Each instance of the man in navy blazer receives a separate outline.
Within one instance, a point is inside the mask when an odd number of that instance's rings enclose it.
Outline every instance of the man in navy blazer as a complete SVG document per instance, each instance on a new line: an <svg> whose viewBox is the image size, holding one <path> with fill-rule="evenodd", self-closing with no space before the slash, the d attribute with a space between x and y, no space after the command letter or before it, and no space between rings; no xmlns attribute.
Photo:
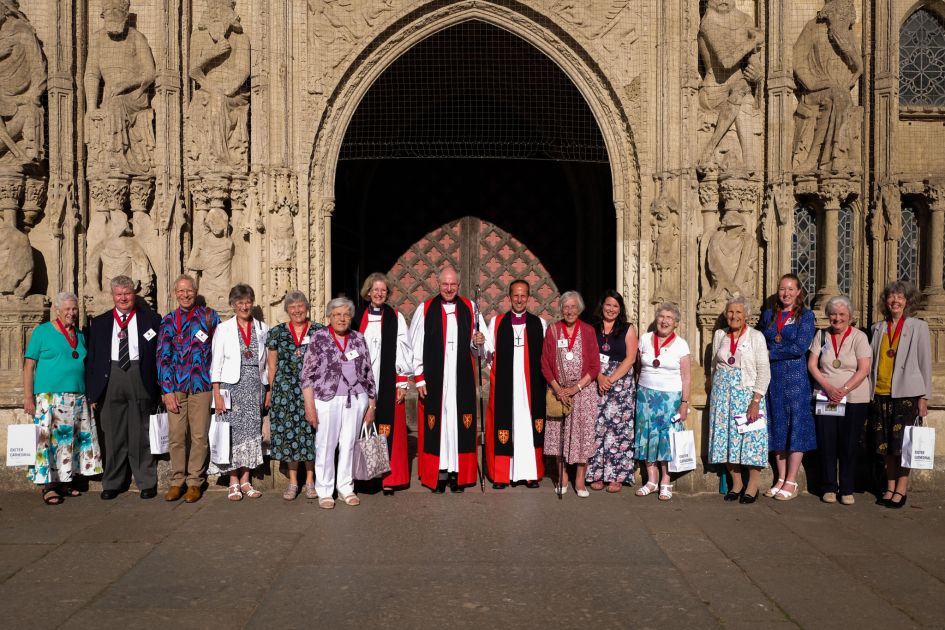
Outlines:
<svg viewBox="0 0 945 630"><path fill-rule="evenodd" d="M115 308L92 319L88 336L88 352L86 364L86 391L88 400L97 412L104 436L105 454L102 500L115 499L126 486L129 468L140 491L140 499L150 499L156 495L157 475L156 462L150 451L149 432L149 417L155 410L160 397L156 366L156 353L161 317L142 303L136 305L134 281L123 275L112 279L110 285Z"/></svg>

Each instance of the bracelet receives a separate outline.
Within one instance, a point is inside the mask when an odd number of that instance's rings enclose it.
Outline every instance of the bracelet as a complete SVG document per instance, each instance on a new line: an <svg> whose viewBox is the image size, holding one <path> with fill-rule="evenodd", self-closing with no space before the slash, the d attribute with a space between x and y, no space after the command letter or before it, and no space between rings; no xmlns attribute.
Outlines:
<svg viewBox="0 0 945 630"><path fill-rule="evenodd" d="M582 391L582 387L580 383L578 381L577 386L579 392Z"/></svg>

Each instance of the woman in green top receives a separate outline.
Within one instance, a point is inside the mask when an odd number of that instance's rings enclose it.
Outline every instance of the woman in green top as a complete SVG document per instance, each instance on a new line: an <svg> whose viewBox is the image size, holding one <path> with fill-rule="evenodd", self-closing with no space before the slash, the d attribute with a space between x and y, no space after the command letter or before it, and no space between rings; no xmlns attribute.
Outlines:
<svg viewBox="0 0 945 630"><path fill-rule="evenodd" d="M54 307L58 316L55 320L40 325L33 331L26 349L23 374L24 396L24 410L38 427L36 464L29 467L28 478L38 484L42 484L42 498L47 505L59 505L66 496L76 497L80 494L71 484L74 474L88 476L102 474L102 461L94 419L91 415L85 397L85 367L86 346L83 333L77 330L78 300L74 293L64 292L55 296Z"/></svg>

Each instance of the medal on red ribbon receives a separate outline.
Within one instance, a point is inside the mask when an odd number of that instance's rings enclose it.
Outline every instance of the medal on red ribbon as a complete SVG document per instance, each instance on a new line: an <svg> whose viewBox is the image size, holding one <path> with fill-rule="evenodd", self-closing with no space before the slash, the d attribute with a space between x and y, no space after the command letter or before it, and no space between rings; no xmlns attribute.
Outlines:
<svg viewBox="0 0 945 630"><path fill-rule="evenodd" d="M332 329L332 338L336 346L342 354L342 360L347 360L347 357L345 355L349 339L349 335L347 334L343 335L344 343L343 345L339 342L337 336Z"/></svg>
<svg viewBox="0 0 945 630"><path fill-rule="evenodd" d="M896 326L895 332L892 331L891 322L887 320L886 325L886 335L889 347L886 353L888 357L893 358L897 355L897 349L896 345L900 337L905 319L905 317L901 317Z"/></svg>
<svg viewBox="0 0 945 630"><path fill-rule="evenodd" d="M177 333L174 338L174 343L178 345L182 345L184 341L183 331L185 327L187 327L194 316L196 312L196 307L192 307L182 321L182 309L178 308L175 312L175 324Z"/></svg>
<svg viewBox="0 0 945 630"><path fill-rule="evenodd" d="M793 317L794 311L792 310L790 311L782 311L778 313L776 324L777 328L777 333L775 337L775 341L779 344L782 340L781 332L784 327L789 320Z"/></svg>
<svg viewBox="0 0 945 630"><path fill-rule="evenodd" d="M310 326L310 322L306 321L305 325L300 334L296 335L296 331L292 322L289 322L288 324L294 343L296 347L294 356L301 357L303 353L301 349L302 343L306 336Z"/></svg>
<svg viewBox="0 0 945 630"><path fill-rule="evenodd" d="M56 322L58 330L63 334L72 350L71 355L73 359L79 359L79 354L77 350L77 332L73 329L70 335L69 331L61 321L57 317Z"/></svg>
<svg viewBox="0 0 945 630"><path fill-rule="evenodd" d="M732 332L728 333L730 340L730 356L727 360L729 365L735 365L735 356L737 348L738 343L741 337L747 329L747 325L742 327L737 337Z"/></svg>
<svg viewBox="0 0 945 630"><path fill-rule="evenodd" d="M567 331L567 327L563 322L559 324L560 329L567 340L567 351L565 355L565 358L570 361L574 358L573 347L576 340L578 329L578 325L576 321L573 330L569 337Z"/></svg>
<svg viewBox="0 0 945 630"><path fill-rule="evenodd" d="M841 368L841 362L839 359L839 354L843 344L852 331L852 328L848 326L838 345L835 334L831 333L831 340L835 355L835 358L832 362L832 367L837 368Z"/></svg>
<svg viewBox="0 0 945 630"><path fill-rule="evenodd" d="M253 320L251 319L248 324L245 333L242 326L238 320L237 323L238 330L245 347L244 356L246 358L252 358L252 353L250 349Z"/></svg>
<svg viewBox="0 0 945 630"><path fill-rule="evenodd" d="M133 310L128 313L124 322L121 321L121 318L117 309L113 309L113 316L120 329L117 334L118 339L124 339L127 335L127 328L137 312Z"/></svg>
<svg viewBox="0 0 945 630"><path fill-rule="evenodd" d="M654 331L653 338L653 344L655 357L652 363L653 367L659 368L661 363L659 357L661 350L671 343L676 337L675 333L671 333L661 345L657 335Z"/></svg>

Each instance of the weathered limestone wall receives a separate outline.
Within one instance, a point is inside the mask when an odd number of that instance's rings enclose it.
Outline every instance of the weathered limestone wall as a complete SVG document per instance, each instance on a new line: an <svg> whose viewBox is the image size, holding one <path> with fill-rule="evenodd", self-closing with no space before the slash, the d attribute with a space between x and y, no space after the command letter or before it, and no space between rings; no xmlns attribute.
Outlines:
<svg viewBox="0 0 945 630"><path fill-rule="evenodd" d="M945 291L942 283L945 204L945 110L899 111L899 30L917 7L945 14L945 2L838 0L765 1L629 0L131 0L0 0L0 371L0 425L21 421L20 357L30 330L49 315L49 299L62 289L77 292L86 315L108 307L107 281L121 272L134 278L149 301L162 312L171 306L169 286L182 270L197 274L209 303L225 311L225 292L238 280L252 283L267 318L278 320L285 291L299 286L317 306L331 296L331 226L337 158L348 122L375 78L404 51L431 33L469 19L484 20L521 37L551 57L580 90L598 121L610 155L618 258L617 281L637 321L648 325L657 302L678 301L684 314L680 331L703 356L724 300L739 293L760 302L791 267L799 204L815 208L818 239L814 308L841 290L840 215L852 211L851 295L860 325L877 318L876 298L884 283L897 277L903 198L919 209L919 280L929 300L921 315L931 324L936 364L932 424L945 429ZM692 399L705 406L704 371L699 369ZM0 485L22 478L21 472L0 468Z"/></svg>

